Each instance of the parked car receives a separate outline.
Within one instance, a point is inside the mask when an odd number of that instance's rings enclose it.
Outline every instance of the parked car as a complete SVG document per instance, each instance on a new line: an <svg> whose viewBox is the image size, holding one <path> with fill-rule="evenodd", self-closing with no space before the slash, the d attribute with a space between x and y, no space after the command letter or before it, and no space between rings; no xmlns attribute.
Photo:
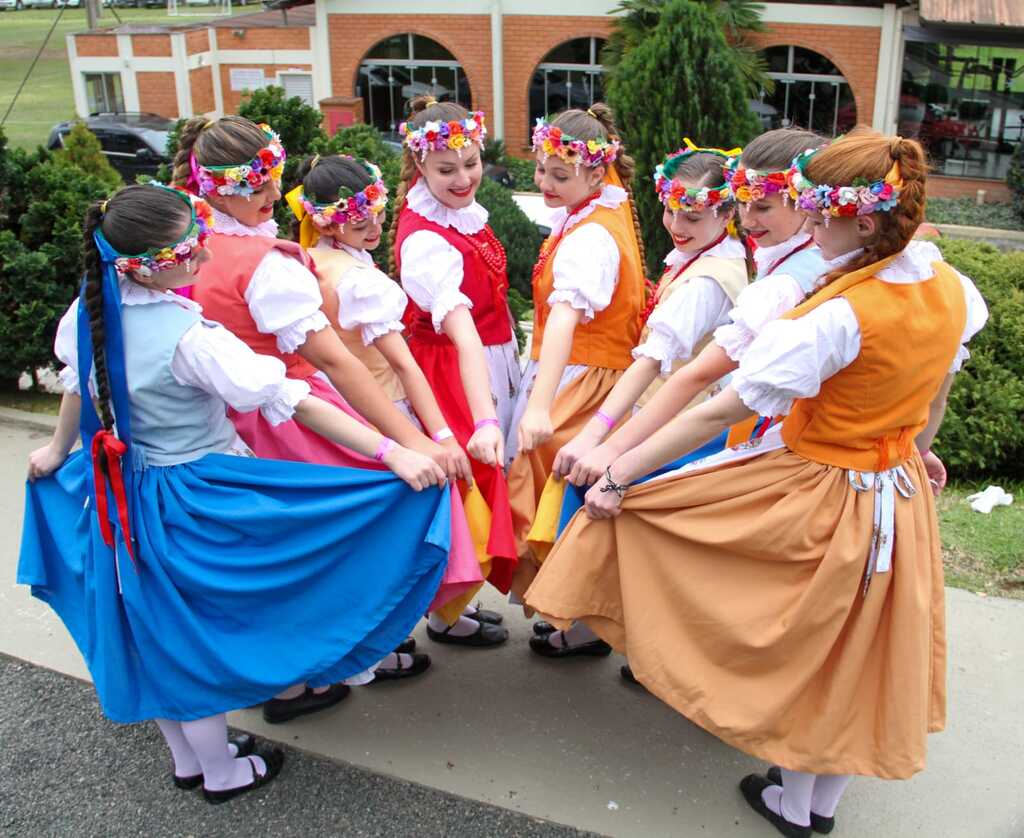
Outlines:
<svg viewBox="0 0 1024 838"><path fill-rule="evenodd" d="M65 6L69 8L77 8L81 6L82 0L21 0L21 7L26 8L58 8L61 6Z"/></svg>
<svg viewBox="0 0 1024 838"><path fill-rule="evenodd" d="M169 162L166 150L169 133L176 123L155 113L131 113L94 114L84 120L86 126L98 137L104 155L127 183L133 183L138 175L154 175L163 163ZM71 130L76 121L65 121L52 128L47 145L49 149L62 149L64 138Z"/></svg>
<svg viewBox="0 0 1024 838"><path fill-rule="evenodd" d="M0 11L21 11L24 7L23 0L0 0Z"/></svg>

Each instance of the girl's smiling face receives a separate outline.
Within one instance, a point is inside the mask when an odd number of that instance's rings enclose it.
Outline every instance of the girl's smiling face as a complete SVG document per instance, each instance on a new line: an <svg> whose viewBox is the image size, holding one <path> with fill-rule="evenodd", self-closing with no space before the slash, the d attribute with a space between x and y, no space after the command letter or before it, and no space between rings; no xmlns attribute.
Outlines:
<svg viewBox="0 0 1024 838"><path fill-rule="evenodd" d="M663 225L672 238L675 249L683 253L696 253L706 248L723 234L733 214L733 209L720 210L717 215L710 209L695 211L682 209L674 213L665 206L663 214ZM700 188L701 183L680 181L685 188Z"/></svg>
<svg viewBox="0 0 1024 838"><path fill-rule="evenodd" d="M452 209L463 209L472 205L483 175L483 170L479 146L470 143L459 152L452 149L430 151L424 160L416 159L416 168L424 179L429 190L439 202Z"/></svg>
<svg viewBox="0 0 1024 838"><path fill-rule="evenodd" d="M379 245L382 237L382 226L383 212L356 222L349 222L343 225L334 225L322 233L331 237L336 241L356 249L372 251Z"/></svg>
<svg viewBox="0 0 1024 838"><path fill-rule="evenodd" d="M761 247L768 247L780 244L796 235L805 221L803 215L795 210L791 201L785 202L781 193L776 192L748 204L740 204L739 209L740 220L748 235Z"/></svg>
<svg viewBox="0 0 1024 838"><path fill-rule="evenodd" d="M273 218L274 206L281 196L280 184L271 178L249 196L211 194L204 197L215 209L233 217L240 223L249 227L254 227Z"/></svg>
<svg viewBox="0 0 1024 838"><path fill-rule="evenodd" d="M543 160L543 153L537 152L534 182L543 194L545 205L551 208L568 207L575 207L598 190L606 172L605 166L590 167L569 165L556 156L550 156Z"/></svg>

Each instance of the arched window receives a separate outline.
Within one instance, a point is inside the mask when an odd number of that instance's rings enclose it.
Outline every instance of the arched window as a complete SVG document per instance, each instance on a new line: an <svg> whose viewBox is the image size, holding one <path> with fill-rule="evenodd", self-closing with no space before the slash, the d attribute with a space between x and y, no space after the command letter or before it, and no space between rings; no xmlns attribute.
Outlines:
<svg viewBox="0 0 1024 838"><path fill-rule="evenodd" d="M575 39L565 42L548 52L536 69L531 82L529 97L529 129L531 133L537 118L553 114L568 108L587 108L596 101L603 101L603 68L599 62L599 54L605 42L599 38L589 37Z"/></svg>
<svg viewBox="0 0 1024 838"><path fill-rule="evenodd" d="M768 66L768 75L775 80L775 89L772 95L763 94L755 109L761 118L765 129L792 126L807 128L827 136L835 136L853 127L857 123L855 100L848 84L836 66L826 57L809 49L793 46L775 46L762 51Z"/></svg>
<svg viewBox="0 0 1024 838"><path fill-rule="evenodd" d="M408 102L417 96L429 94L442 101L452 101L467 107L471 106L471 94L467 78L458 61L445 47L429 38L411 32L392 36L376 44L366 55L360 65L355 94L363 98L365 119L384 133L395 135L399 124L408 116Z"/></svg>

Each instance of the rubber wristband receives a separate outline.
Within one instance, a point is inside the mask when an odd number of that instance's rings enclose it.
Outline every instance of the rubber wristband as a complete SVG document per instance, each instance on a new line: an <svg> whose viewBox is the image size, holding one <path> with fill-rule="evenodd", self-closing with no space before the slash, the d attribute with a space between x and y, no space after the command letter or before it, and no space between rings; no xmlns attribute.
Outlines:
<svg viewBox="0 0 1024 838"><path fill-rule="evenodd" d="M374 456L374 459L379 462L383 462L386 455L394 448L396 444L392 438L384 437L381 441L377 450Z"/></svg>
<svg viewBox="0 0 1024 838"><path fill-rule="evenodd" d="M599 410L593 415L606 425L609 430L615 427L616 421L601 410Z"/></svg>
<svg viewBox="0 0 1024 838"><path fill-rule="evenodd" d="M486 418L480 420L475 423L474 428L475 430L479 430L487 426L493 426L500 429L500 422L495 418Z"/></svg>
<svg viewBox="0 0 1024 838"><path fill-rule="evenodd" d="M433 441L440 443L455 436L449 427L444 427L432 435Z"/></svg>

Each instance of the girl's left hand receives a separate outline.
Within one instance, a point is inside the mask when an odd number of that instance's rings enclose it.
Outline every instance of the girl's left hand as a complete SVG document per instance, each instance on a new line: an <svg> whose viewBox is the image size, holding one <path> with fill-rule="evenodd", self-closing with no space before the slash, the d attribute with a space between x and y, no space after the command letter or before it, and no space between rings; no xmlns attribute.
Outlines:
<svg viewBox="0 0 1024 838"><path fill-rule="evenodd" d="M445 461L441 464L445 471L449 481L463 480L472 487L473 479L471 465L468 456L453 436L440 443L447 455Z"/></svg>
<svg viewBox="0 0 1024 838"><path fill-rule="evenodd" d="M592 519L612 518L620 514L622 501L617 492L610 490L601 492L607 485L607 480L603 477L588 490L585 497L585 507L587 515Z"/></svg>
<svg viewBox="0 0 1024 838"><path fill-rule="evenodd" d="M550 414L546 411L535 408L527 407L521 419L518 430L519 449L524 452L532 451L551 439L553 431Z"/></svg>
<svg viewBox="0 0 1024 838"><path fill-rule="evenodd" d="M54 448L51 443L32 452L29 457L28 478L30 482L48 476L59 468L66 461L66 456Z"/></svg>
<svg viewBox="0 0 1024 838"><path fill-rule="evenodd" d="M945 467L940 458L929 450L922 457L933 495L938 496L945 487L947 480L947 475Z"/></svg>

